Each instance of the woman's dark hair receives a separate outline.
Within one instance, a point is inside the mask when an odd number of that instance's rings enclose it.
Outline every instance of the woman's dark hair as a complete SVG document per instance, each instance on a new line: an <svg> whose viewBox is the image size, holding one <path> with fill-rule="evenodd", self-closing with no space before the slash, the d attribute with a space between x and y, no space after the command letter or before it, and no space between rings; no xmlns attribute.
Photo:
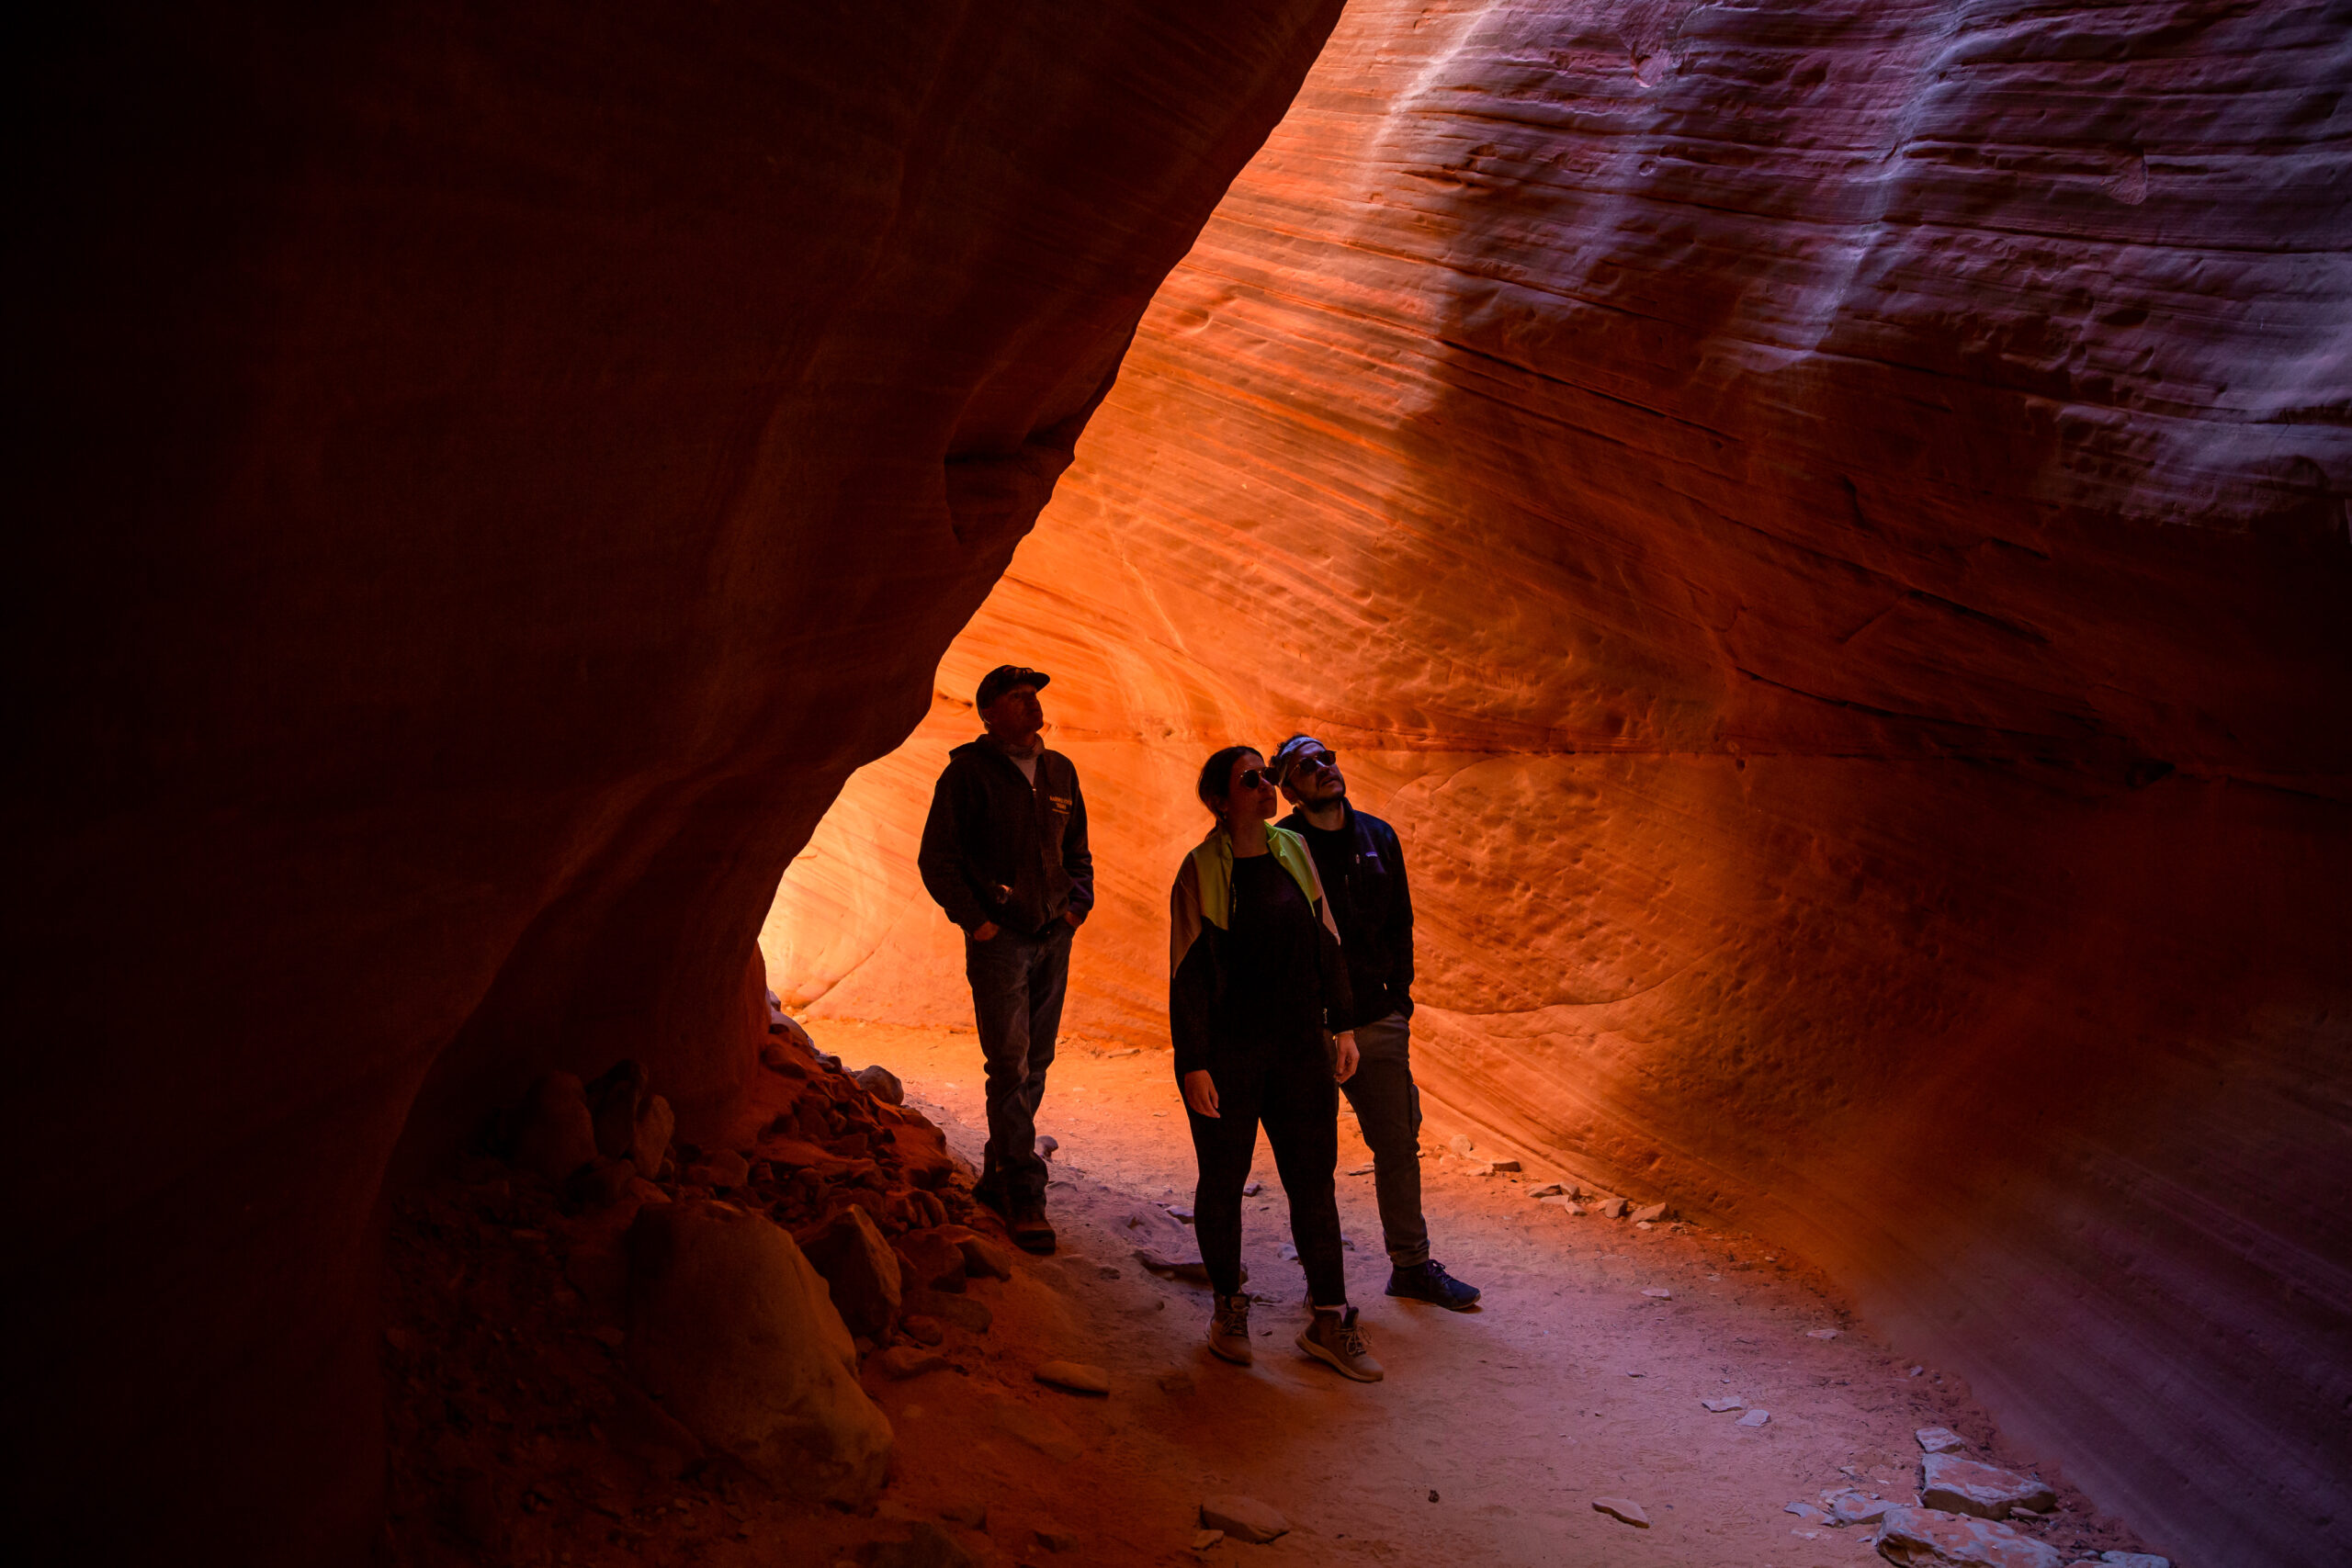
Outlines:
<svg viewBox="0 0 2352 1568"><path fill-rule="evenodd" d="M1227 797L1229 792L1233 762L1244 754L1260 754L1254 746L1238 745L1225 748L1213 754L1202 767L1196 791L1203 804L1214 813L1217 810L1215 802Z"/></svg>

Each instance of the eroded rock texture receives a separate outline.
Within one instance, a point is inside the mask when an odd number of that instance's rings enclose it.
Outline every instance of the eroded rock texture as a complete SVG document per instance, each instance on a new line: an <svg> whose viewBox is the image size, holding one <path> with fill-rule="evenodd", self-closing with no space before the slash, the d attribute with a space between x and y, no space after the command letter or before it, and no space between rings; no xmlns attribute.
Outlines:
<svg viewBox="0 0 2352 1568"><path fill-rule="evenodd" d="M371 1213L400 1140L422 1160L549 1066L593 1077L624 1054L647 1062L690 1131L721 1116L765 1022L752 939L783 868L852 768L894 745L922 713L929 674L1041 506L1154 289L1288 101L1337 11L1335 0L992 6L893 6L76 8L19 43L24 141L9 305L20 385L11 668L25 692L9 750L11 1027L19 1160L11 1197L12 1410L34 1556L87 1555L306 1562L358 1561L382 1472L374 1417Z"/></svg>
<svg viewBox="0 0 2352 1568"><path fill-rule="evenodd" d="M1044 525L943 666L933 711L910 745L858 775L789 877L763 939L779 988L842 1014L965 1019L957 949L910 865L924 798L984 668L1012 657L1048 669L1055 739L1084 771L1106 903L1080 941L1071 1029L1160 1028L1166 883L1201 828L1191 773L1213 746L1310 727L1346 754L1359 799L1403 829L1420 905L1422 1079L1453 1111L1610 1180L1803 1245L1918 1357L1965 1370L2010 1432L2182 1556L2282 1562L2343 1551L2352 1269L2346 1066L2352 968L2352 704L2346 109L2352 29L2341 6L1357 3L1288 117L1159 296Z"/></svg>

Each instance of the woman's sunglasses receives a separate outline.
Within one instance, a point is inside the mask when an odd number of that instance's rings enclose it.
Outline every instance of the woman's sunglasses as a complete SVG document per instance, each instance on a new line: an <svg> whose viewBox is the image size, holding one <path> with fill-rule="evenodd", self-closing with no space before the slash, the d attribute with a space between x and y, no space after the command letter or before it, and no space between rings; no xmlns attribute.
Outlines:
<svg viewBox="0 0 2352 1568"><path fill-rule="evenodd" d="M1247 789L1256 789L1261 783L1270 784L1277 782L1272 769L1252 768L1243 771L1238 776L1238 783L1240 787Z"/></svg>

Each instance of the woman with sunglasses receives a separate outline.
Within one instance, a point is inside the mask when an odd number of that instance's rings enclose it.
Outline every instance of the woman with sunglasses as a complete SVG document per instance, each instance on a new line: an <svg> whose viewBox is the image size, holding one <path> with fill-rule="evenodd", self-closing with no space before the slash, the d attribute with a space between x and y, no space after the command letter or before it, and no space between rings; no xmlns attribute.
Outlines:
<svg viewBox="0 0 2352 1568"><path fill-rule="evenodd" d="M1240 1289L1241 1205L1260 1125L1263 1123L1289 1202L1292 1235L1307 1280L1312 1322L1296 1341L1301 1349L1358 1382L1382 1379L1347 1301L1341 1235L1334 1188L1337 1156L1337 1086L1353 1073L1358 1055L1351 1033L1326 1032L1350 1010L1348 977L1314 862L1302 838L1271 824L1279 795L1259 751L1237 745L1212 755L1200 773L1196 791L1216 824L1181 865L1172 895L1170 1021L1176 1067L1196 1153L1195 1229L1216 1299L1208 1340L1213 1353L1243 1366L1251 1363L1248 1297Z"/></svg>

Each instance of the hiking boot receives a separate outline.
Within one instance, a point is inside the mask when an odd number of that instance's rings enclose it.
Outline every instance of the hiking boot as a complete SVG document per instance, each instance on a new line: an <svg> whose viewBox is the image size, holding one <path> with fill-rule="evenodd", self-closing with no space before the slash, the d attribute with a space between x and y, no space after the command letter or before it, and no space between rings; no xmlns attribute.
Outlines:
<svg viewBox="0 0 2352 1568"><path fill-rule="evenodd" d="M1370 1356L1367 1342L1357 1324L1357 1309L1351 1306L1343 1312L1315 1309L1310 1325L1295 1340L1301 1349L1353 1380L1367 1382L1382 1381L1385 1375L1382 1366Z"/></svg>
<svg viewBox="0 0 2352 1568"><path fill-rule="evenodd" d="M1480 1300L1481 1291L1449 1276L1442 1265L1431 1259L1417 1266L1394 1268L1385 1292L1388 1296L1421 1301L1459 1312L1474 1306Z"/></svg>
<svg viewBox="0 0 2352 1568"><path fill-rule="evenodd" d="M1253 1360L1250 1340L1250 1296L1245 1292L1229 1296L1216 1294L1208 1337L1209 1348L1218 1357L1238 1365L1250 1366Z"/></svg>
<svg viewBox="0 0 2352 1568"><path fill-rule="evenodd" d="M1041 1203L1032 1201L1014 1205L1008 1218L1008 1228L1013 1243L1024 1251L1037 1255L1050 1255L1056 1250L1057 1237Z"/></svg>

